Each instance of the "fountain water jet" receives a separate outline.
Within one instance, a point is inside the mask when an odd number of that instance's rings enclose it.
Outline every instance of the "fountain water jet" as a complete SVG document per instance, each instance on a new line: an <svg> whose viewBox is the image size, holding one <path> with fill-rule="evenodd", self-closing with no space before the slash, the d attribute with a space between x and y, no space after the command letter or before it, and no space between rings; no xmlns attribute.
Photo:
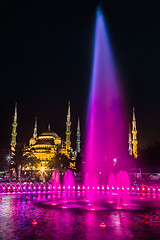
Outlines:
<svg viewBox="0 0 160 240"><path fill-rule="evenodd" d="M98 9L97 14L95 34L94 57L93 66L90 96L88 110L87 122L86 135L85 164L85 171L92 175L96 174L98 180L98 184L105 184L107 181L107 176L109 172L113 170L113 159L118 158L120 162L122 158L126 155L127 149L126 145L127 139L124 109L124 105L118 78L116 71L115 65L113 60L111 48L108 36L106 29L104 18L100 9ZM123 158L123 166L125 164Z"/></svg>

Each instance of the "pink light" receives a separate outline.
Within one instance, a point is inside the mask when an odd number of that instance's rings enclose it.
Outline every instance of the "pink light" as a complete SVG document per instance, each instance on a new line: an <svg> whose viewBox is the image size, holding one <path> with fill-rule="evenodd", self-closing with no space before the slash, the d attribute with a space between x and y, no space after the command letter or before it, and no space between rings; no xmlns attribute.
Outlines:
<svg viewBox="0 0 160 240"><path fill-rule="evenodd" d="M5 190L5 187L3 187L3 190Z"/></svg>
<svg viewBox="0 0 160 240"><path fill-rule="evenodd" d="M126 189L129 190L129 187Z"/></svg>
<svg viewBox="0 0 160 240"><path fill-rule="evenodd" d="M10 190L10 187L7 188Z"/></svg>
<svg viewBox="0 0 160 240"><path fill-rule="evenodd" d="M2 198L0 198L0 203L2 200Z"/></svg>
<svg viewBox="0 0 160 240"><path fill-rule="evenodd" d="M75 186L73 186L73 189L75 189Z"/></svg>
<svg viewBox="0 0 160 240"><path fill-rule="evenodd" d="M65 189L65 186L63 186L63 189Z"/></svg>
<svg viewBox="0 0 160 240"><path fill-rule="evenodd" d="M83 187L83 191L85 189L84 185Z"/></svg>
<svg viewBox="0 0 160 240"><path fill-rule="evenodd" d="M36 189L36 187L33 188Z"/></svg>
<svg viewBox="0 0 160 240"><path fill-rule="evenodd" d="M89 190L89 185L88 188Z"/></svg>
<svg viewBox="0 0 160 240"><path fill-rule="evenodd" d="M66 209L68 207L64 206L63 205L63 209Z"/></svg>
<svg viewBox="0 0 160 240"><path fill-rule="evenodd" d="M80 190L80 186L78 184L78 190Z"/></svg>
<svg viewBox="0 0 160 240"><path fill-rule="evenodd" d="M93 186L93 191L95 189Z"/></svg>
<svg viewBox="0 0 160 240"><path fill-rule="evenodd" d="M50 189L50 186L47 188Z"/></svg>
<svg viewBox="0 0 160 240"><path fill-rule="evenodd" d="M70 189L70 185L69 184L68 189Z"/></svg>
<svg viewBox="0 0 160 240"><path fill-rule="evenodd" d="M153 190L154 191L155 191L154 187Z"/></svg>
<svg viewBox="0 0 160 240"><path fill-rule="evenodd" d="M119 187L117 187L117 190L119 190Z"/></svg>
<svg viewBox="0 0 160 240"><path fill-rule="evenodd" d="M36 219L33 219L32 225L35 226L37 225L37 223Z"/></svg>
<svg viewBox="0 0 160 240"><path fill-rule="evenodd" d="M157 190L160 191L160 189Z"/></svg>
<svg viewBox="0 0 160 240"><path fill-rule="evenodd" d="M44 186L44 191L46 189Z"/></svg>
<svg viewBox="0 0 160 240"><path fill-rule="evenodd" d="M148 188L148 191L150 191L150 188Z"/></svg>
<svg viewBox="0 0 160 240"><path fill-rule="evenodd" d="M20 189L20 187L17 188Z"/></svg>
<svg viewBox="0 0 160 240"><path fill-rule="evenodd" d="M108 185L107 188L108 189L109 189Z"/></svg>
<svg viewBox="0 0 160 240"><path fill-rule="evenodd" d="M133 192L135 190L133 186L132 188Z"/></svg>
<svg viewBox="0 0 160 240"><path fill-rule="evenodd" d="M100 225L101 228L105 228L106 226L106 225L103 220Z"/></svg>
<svg viewBox="0 0 160 240"><path fill-rule="evenodd" d="M104 190L104 186L102 186L102 190Z"/></svg>
<svg viewBox="0 0 160 240"><path fill-rule="evenodd" d="M124 187L122 187L122 190L124 190Z"/></svg>
<svg viewBox="0 0 160 240"><path fill-rule="evenodd" d="M138 191L141 189L137 188Z"/></svg>
<svg viewBox="0 0 160 240"><path fill-rule="evenodd" d="M114 190L114 187L112 187L112 190Z"/></svg>
<svg viewBox="0 0 160 240"><path fill-rule="evenodd" d="M99 186L97 188L99 191Z"/></svg>
<svg viewBox="0 0 160 240"><path fill-rule="evenodd" d="M30 189L30 187L27 188Z"/></svg>
<svg viewBox="0 0 160 240"><path fill-rule="evenodd" d="M95 208L91 208L91 211L95 211Z"/></svg>
<svg viewBox="0 0 160 240"><path fill-rule="evenodd" d="M145 189L146 188L142 188L143 192Z"/></svg>
<svg viewBox="0 0 160 240"><path fill-rule="evenodd" d="M41 188L39 185L39 190Z"/></svg>
<svg viewBox="0 0 160 240"><path fill-rule="evenodd" d="M15 187L12 188L15 189Z"/></svg>

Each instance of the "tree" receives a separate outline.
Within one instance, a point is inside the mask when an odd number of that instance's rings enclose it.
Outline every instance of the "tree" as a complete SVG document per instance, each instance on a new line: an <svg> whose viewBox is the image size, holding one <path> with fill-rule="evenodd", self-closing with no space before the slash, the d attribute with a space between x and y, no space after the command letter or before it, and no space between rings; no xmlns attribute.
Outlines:
<svg viewBox="0 0 160 240"><path fill-rule="evenodd" d="M40 160L37 159L32 153L28 151L26 153L24 144L20 143L17 143L16 147L14 152L12 152L12 158L10 164L10 170L13 171L11 170L15 169L16 175L16 179L18 179L20 177L21 173L21 169L26 167L27 163L28 164L31 166L35 166L36 167L38 163L39 165Z"/></svg>
<svg viewBox="0 0 160 240"><path fill-rule="evenodd" d="M48 167L51 169L53 169L53 168L60 172L64 170L64 169L68 169L70 165L70 159L64 154L57 153L53 159L50 159L52 160L48 163Z"/></svg>
<svg viewBox="0 0 160 240"><path fill-rule="evenodd" d="M160 142L158 142L145 148L140 151L138 159L139 162L143 171L152 172L159 172L160 170L160 163L159 165L160 159Z"/></svg>
<svg viewBox="0 0 160 240"><path fill-rule="evenodd" d="M10 158L9 159L10 156L9 151L5 149L1 149L0 152L0 171L4 171L8 170L9 162L8 162Z"/></svg>

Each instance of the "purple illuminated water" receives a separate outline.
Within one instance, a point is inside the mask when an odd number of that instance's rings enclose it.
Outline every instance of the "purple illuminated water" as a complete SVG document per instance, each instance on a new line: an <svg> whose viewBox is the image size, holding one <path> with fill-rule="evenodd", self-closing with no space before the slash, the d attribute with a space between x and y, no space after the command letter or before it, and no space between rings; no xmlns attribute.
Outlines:
<svg viewBox="0 0 160 240"><path fill-rule="evenodd" d="M88 112L87 127L86 140L85 159L86 165L85 171L89 172L90 176L96 174L99 182L101 178L101 183L106 183L107 176L109 172L113 170L113 159L116 159L121 165L125 166L125 158L127 150L127 145L126 147L127 139L124 106L122 95L121 88L119 84L119 79L117 75L110 44L107 30L103 16L101 10L97 10L97 15L95 32L94 55L91 86L89 103Z"/></svg>
<svg viewBox="0 0 160 240"><path fill-rule="evenodd" d="M57 170L54 170L54 171L51 178L51 182L52 188L57 189L59 189L57 188L61 185L60 181L60 177L59 174Z"/></svg>

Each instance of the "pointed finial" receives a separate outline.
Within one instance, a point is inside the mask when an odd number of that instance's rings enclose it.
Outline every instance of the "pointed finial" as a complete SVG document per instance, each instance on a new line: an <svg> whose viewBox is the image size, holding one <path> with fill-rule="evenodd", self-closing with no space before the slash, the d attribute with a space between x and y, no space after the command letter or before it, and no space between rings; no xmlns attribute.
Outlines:
<svg viewBox="0 0 160 240"><path fill-rule="evenodd" d="M77 131L81 132L80 131L80 118L78 116L78 118Z"/></svg>
<svg viewBox="0 0 160 240"><path fill-rule="evenodd" d="M14 123L17 123L17 103L15 103L15 108L14 119Z"/></svg>
<svg viewBox="0 0 160 240"><path fill-rule="evenodd" d="M68 115L70 115L70 100L68 103Z"/></svg>
<svg viewBox="0 0 160 240"><path fill-rule="evenodd" d="M137 120L135 118L135 108L133 106L133 120Z"/></svg>
<svg viewBox="0 0 160 240"><path fill-rule="evenodd" d="M50 124L48 124L48 131L51 131Z"/></svg>
<svg viewBox="0 0 160 240"><path fill-rule="evenodd" d="M37 136L37 117L35 117L35 121L34 132L33 136L36 140Z"/></svg>

